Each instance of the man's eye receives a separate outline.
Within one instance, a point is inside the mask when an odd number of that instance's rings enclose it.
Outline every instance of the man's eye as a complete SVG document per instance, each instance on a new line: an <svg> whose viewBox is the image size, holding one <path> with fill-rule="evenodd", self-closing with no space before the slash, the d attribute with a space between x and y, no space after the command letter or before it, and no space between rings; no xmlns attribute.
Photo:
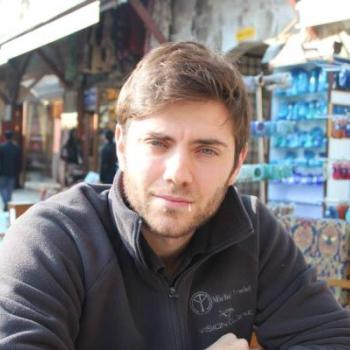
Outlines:
<svg viewBox="0 0 350 350"><path fill-rule="evenodd" d="M209 148L201 148L200 150L200 154L201 153L205 155L212 156L218 155L218 152L213 149Z"/></svg>
<svg viewBox="0 0 350 350"><path fill-rule="evenodd" d="M166 147L165 143L160 140L152 139L153 140L148 140L147 143L152 146L157 147Z"/></svg>

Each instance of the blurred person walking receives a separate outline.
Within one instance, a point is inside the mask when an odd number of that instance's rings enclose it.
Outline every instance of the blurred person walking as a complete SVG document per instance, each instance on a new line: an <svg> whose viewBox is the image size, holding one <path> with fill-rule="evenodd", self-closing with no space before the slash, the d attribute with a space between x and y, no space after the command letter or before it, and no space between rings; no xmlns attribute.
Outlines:
<svg viewBox="0 0 350 350"><path fill-rule="evenodd" d="M108 129L104 132L104 136L106 140L105 144L101 147L100 162L100 182L106 184L112 184L116 172L118 167L116 152L116 147L114 139L114 132Z"/></svg>
<svg viewBox="0 0 350 350"><path fill-rule="evenodd" d="M13 191L15 187L17 179L21 169L21 151L19 146L13 142L13 138L14 134L10 129L5 132L5 137L6 141L0 145L0 192L4 205L3 210L8 212L8 204L11 200Z"/></svg>
<svg viewBox="0 0 350 350"><path fill-rule="evenodd" d="M66 142L62 147L60 157L65 162L66 166L65 185L70 185L74 183L76 174L80 173L79 168L82 163L81 148L80 142L76 135L76 128L71 128L69 132L68 138Z"/></svg>

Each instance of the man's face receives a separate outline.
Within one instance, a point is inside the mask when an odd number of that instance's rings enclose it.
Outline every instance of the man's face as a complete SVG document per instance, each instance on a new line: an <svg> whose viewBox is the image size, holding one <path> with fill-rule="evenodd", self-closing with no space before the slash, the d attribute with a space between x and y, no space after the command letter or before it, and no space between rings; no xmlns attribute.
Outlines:
<svg viewBox="0 0 350 350"><path fill-rule="evenodd" d="M208 220L216 211L221 203L229 185L233 183L245 156L245 151L241 154L238 167L233 170L234 158L234 140L229 114L226 108L222 103L215 101L207 102L180 102L168 105L157 112L143 119L131 121L125 134L117 125L116 136L119 166L123 172L124 192L131 206L144 220L150 231L156 235L166 238L178 238L190 235L202 224Z"/></svg>

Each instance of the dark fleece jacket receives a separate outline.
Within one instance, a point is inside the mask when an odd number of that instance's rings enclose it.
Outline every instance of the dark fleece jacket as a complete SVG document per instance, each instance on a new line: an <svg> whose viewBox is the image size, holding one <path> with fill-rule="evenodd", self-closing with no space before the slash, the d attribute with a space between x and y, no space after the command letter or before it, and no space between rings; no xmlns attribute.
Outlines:
<svg viewBox="0 0 350 350"><path fill-rule="evenodd" d="M0 349L32 350L37 349L59 350L174 349L205 349L228 331L249 340L254 329L265 349L289 349L293 350L320 349L350 349L350 314L338 305L324 283L317 280L313 269L306 265L302 256L287 233L265 207L254 198L241 196L233 188L229 189L221 206L210 222L210 230L206 233L204 251L194 257L188 266L170 281L151 269L146 262L140 239L141 218L126 206L119 191L116 180L112 187L81 184L34 206L16 221L8 232L0 250Z"/></svg>

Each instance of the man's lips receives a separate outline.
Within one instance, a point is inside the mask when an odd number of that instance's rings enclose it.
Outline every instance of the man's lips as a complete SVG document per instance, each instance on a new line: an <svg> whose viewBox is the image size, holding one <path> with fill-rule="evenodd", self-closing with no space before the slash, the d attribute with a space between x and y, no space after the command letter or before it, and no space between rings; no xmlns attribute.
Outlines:
<svg viewBox="0 0 350 350"><path fill-rule="evenodd" d="M166 195L153 195L157 198L159 198L169 202L181 204L186 204L188 205L193 203L194 202L185 198L177 197Z"/></svg>

